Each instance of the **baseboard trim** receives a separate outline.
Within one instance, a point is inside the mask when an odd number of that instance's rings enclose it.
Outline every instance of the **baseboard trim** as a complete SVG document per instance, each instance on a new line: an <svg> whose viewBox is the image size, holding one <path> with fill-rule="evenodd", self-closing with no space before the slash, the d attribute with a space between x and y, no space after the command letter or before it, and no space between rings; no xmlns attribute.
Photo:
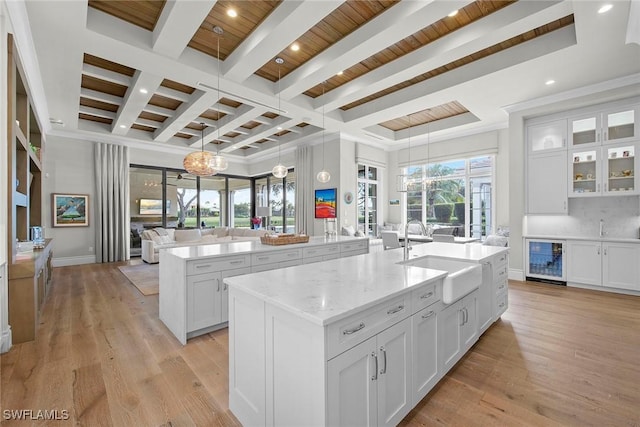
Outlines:
<svg viewBox="0 0 640 427"><path fill-rule="evenodd" d="M613 293L629 295L640 296L640 291L631 290L615 288L595 285L581 284L579 283L567 282L567 287L572 287L591 290L603 292L609 292Z"/></svg>
<svg viewBox="0 0 640 427"><path fill-rule="evenodd" d="M525 281L525 278L524 271L519 269L509 269L508 275L508 279L510 280L521 281Z"/></svg>
<svg viewBox="0 0 640 427"><path fill-rule="evenodd" d="M10 325L7 330L3 332L1 337L0 340L0 353L5 353L9 351L12 345L12 333Z"/></svg>
<svg viewBox="0 0 640 427"><path fill-rule="evenodd" d="M53 267L59 267L76 265L96 263L96 255L89 255L87 256L67 257L63 257L53 258L52 263Z"/></svg>

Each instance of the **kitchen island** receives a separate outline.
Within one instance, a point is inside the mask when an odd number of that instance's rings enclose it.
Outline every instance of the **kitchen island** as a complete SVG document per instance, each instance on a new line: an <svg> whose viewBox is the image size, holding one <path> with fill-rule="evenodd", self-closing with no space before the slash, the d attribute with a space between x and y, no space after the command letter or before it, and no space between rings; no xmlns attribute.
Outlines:
<svg viewBox="0 0 640 427"><path fill-rule="evenodd" d="M303 425L326 426L351 425L396 425L433 387L507 308L507 249L473 244L431 243L414 247L408 260L403 260L403 250L399 249L225 279L229 289L229 408L244 425ZM481 280L476 287L449 304L443 302L443 287L450 273L421 266L421 262L430 257L447 259L481 267Z"/></svg>
<svg viewBox="0 0 640 427"><path fill-rule="evenodd" d="M186 344L187 339L227 326L228 312L227 286L222 282L225 278L238 275L324 261L337 258L364 254L369 252L368 238L341 236L331 237L310 237L309 242L274 246L263 244L259 241L232 241L220 243L168 248L160 250L159 293L159 317L182 344Z"/></svg>

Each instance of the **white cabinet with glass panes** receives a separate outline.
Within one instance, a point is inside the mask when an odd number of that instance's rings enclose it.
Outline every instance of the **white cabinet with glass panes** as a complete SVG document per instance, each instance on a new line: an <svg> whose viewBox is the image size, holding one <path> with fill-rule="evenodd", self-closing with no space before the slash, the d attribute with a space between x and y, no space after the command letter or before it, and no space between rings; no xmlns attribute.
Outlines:
<svg viewBox="0 0 640 427"><path fill-rule="evenodd" d="M639 134L638 127L638 105L630 106L615 107L602 111L598 111L573 117L569 119L569 138L570 146L574 148L592 146L603 144L611 144L634 141L638 139Z"/></svg>
<svg viewBox="0 0 640 427"><path fill-rule="evenodd" d="M567 138L567 119L561 119L535 124L531 124L526 127L527 143L530 153L536 153L559 150L566 150L567 146L566 142Z"/></svg>
<svg viewBox="0 0 640 427"><path fill-rule="evenodd" d="M358 185L357 202L358 230L362 231L365 235L374 236L377 234L378 216L378 179L379 169L375 167L359 164L358 167ZM353 197L345 194L344 203L351 204L350 198Z"/></svg>
<svg viewBox="0 0 640 427"><path fill-rule="evenodd" d="M638 186L636 180L636 162L635 155L637 147L633 144L617 144L598 147L588 150L573 150L570 156L569 197L587 197L607 195L624 195L637 194Z"/></svg>

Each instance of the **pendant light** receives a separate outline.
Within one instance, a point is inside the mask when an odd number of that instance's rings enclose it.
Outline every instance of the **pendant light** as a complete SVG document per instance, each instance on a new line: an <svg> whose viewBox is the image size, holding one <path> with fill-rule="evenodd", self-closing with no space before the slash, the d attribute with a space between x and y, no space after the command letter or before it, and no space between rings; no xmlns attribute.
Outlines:
<svg viewBox="0 0 640 427"><path fill-rule="evenodd" d="M210 176L215 175L217 171L213 163L213 154L208 151L204 152L204 129L206 125L201 123L202 126L201 131L201 151L198 151L190 153L184 158L183 165L186 171L192 175L201 176Z"/></svg>
<svg viewBox="0 0 640 427"><path fill-rule="evenodd" d="M408 163L406 173L397 176L397 192L407 192L409 189L411 179L409 173L411 166L411 116L409 113L408 118Z"/></svg>
<svg viewBox="0 0 640 427"><path fill-rule="evenodd" d="M272 171L273 177L281 179L287 177L288 170L281 162L281 143L278 139L278 164L273 167ZM279 114L281 111L281 105L280 84L281 76L280 71L280 67L285 61L281 58L276 56L275 61L278 65L278 108ZM277 129L281 129L280 127Z"/></svg>
<svg viewBox="0 0 640 427"><path fill-rule="evenodd" d="M217 97L219 103L220 97L220 37L224 32L222 28L218 26L214 26L213 30L217 35ZM213 166L218 172L226 170L228 167L228 162L226 158L221 155L216 150L216 154L213 156L212 161ZM220 113L218 109L216 109L217 115L216 121L217 135L217 139L219 142L220 134L220 124L219 120Z"/></svg>
<svg viewBox="0 0 640 427"><path fill-rule="evenodd" d="M322 124L322 153L323 167L321 171L317 175L317 180L321 183L325 183L329 182L331 177L330 173L326 170L324 166L325 162L325 102L324 98L325 90L325 81L323 81L323 96L322 119L323 117Z"/></svg>

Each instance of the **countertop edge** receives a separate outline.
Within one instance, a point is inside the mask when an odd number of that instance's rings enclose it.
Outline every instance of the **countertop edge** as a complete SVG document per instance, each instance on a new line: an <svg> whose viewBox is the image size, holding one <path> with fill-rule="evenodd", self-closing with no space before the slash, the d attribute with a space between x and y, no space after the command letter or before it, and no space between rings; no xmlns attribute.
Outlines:
<svg viewBox="0 0 640 427"><path fill-rule="evenodd" d="M530 235L523 235L523 238L528 239L560 240L570 240L589 241L608 242L627 243L631 243L640 244L640 238L607 237L603 237L595 236L591 237L587 236L566 236L562 235L558 236L542 235L532 234Z"/></svg>

